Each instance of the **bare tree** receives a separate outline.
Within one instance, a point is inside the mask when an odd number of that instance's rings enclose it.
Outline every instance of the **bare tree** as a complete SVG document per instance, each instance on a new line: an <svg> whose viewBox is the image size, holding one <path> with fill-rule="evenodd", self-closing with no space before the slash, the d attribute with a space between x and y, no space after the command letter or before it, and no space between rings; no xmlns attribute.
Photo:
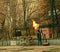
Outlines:
<svg viewBox="0 0 60 52"><path fill-rule="evenodd" d="M26 33L28 36L27 31L27 26L29 26L28 23L29 19L31 19L31 16L32 18L34 14L37 13L38 9L37 6L38 8L38 0L22 0L23 13L24 21L24 28L26 29Z"/></svg>
<svg viewBox="0 0 60 52"><path fill-rule="evenodd" d="M4 38L3 37L4 31L5 19L6 16L2 13L0 13L0 39Z"/></svg>

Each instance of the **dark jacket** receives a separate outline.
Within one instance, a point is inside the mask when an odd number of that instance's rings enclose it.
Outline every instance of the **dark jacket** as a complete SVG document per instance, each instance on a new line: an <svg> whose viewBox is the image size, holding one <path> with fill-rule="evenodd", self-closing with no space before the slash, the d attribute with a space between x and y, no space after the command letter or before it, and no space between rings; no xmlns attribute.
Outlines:
<svg viewBox="0 0 60 52"><path fill-rule="evenodd" d="M41 35L42 31L38 30L37 34L37 38L40 39L41 39Z"/></svg>

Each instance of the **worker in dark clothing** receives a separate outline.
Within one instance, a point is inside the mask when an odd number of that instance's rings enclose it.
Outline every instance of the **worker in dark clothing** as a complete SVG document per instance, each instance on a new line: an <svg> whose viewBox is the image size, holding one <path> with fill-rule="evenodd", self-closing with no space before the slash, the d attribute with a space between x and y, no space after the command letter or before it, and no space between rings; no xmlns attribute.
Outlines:
<svg viewBox="0 0 60 52"><path fill-rule="evenodd" d="M42 39L41 35L42 31L40 30L37 31L37 32L38 44L38 45L42 45Z"/></svg>

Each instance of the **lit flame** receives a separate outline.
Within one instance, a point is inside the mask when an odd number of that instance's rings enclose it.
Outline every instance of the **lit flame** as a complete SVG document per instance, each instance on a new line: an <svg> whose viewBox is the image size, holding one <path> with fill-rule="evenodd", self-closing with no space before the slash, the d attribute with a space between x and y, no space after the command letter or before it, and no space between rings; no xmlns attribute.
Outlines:
<svg viewBox="0 0 60 52"><path fill-rule="evenodd" d="M33 21L33 25L34 29L37 29L39 26L40 25L35 22L37 21L31 20Z"/></svg>

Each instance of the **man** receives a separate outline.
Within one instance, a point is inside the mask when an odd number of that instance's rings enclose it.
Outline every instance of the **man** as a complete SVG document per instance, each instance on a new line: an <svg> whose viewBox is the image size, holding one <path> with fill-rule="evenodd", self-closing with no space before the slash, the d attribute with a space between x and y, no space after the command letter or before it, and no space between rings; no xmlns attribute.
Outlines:
<svg viewBox="0 0 60 52"><path fill-rule="evenodd" d="M41 35L42 31L38 29L37 32L38 44L38 45L42 45L42 39Z"/></svg>

